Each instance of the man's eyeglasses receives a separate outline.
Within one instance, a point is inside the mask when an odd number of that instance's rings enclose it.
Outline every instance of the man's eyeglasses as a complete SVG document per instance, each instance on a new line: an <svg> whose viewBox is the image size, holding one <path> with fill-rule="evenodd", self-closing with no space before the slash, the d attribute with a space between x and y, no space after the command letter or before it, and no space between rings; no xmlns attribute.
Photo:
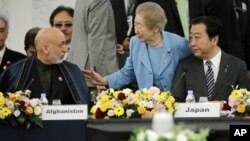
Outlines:
<svg viewBox="0 0 250 141"><path fill-rule="evenodd" d="M63 26L67 28L71 28L73 24L72 23L68 23L62 24L64 23L57 23L59 24L54 24L54 27L59 28L63 27Z"/></svg>

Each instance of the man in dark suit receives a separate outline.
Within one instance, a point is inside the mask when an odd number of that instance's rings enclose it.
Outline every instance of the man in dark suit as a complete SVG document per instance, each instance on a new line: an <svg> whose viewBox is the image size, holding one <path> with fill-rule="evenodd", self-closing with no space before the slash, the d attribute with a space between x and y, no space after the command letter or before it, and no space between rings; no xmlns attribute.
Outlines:
<svg viewBox="0 0 250 141"><path fill-rule="evenodd" d="M63 60L65 54L68 50L66 43L66 39L64 34L59 30L55 28L44 28L39 31L36 36L35 41L35 46L37 53L34 55L21 60L13 64L4 71L0 76L0 91L6 94L9 92L14 92L20 90L24 91L27 89L31 90L31 98L39 98L41 93L46 93L47 98L50 104L51 104L54 99L60 99L62 104L90 104L89 95L84 76L80 68L76 65Z"/></svg>
<svg viewBox="0 0 250 141"><path fill-rule="evenodd" d="M244 49L241 41L240 28L238 25L237 17L235 12L234 1L236 0L203 0L203 9L204 15L209 16L213 16L218 17L221 21L223 25L222 29L224 34L223 41L220 47L227 53L228 53L239 58L244 61L245 61L244 54Z"/></svg>
<svg viewBox="0 0 250 141"><path fill-rule="evenodd" d="M193 55L185 59L179 64L177 72L175 78L173 86L172 92L177 101L184 102L187 94L187 90L193 90L195 97L196 101L198 101L199 97L208 97L208 101L222 101L227 100L232 90L232 86L239 86L237 87L250 89L250 82L247 76L247 71L246 64L241 60L226 53L220 49L219 45L219 41L222 37L222 25L218 19L214 17L203 16L195 18L191 21L190 34L190 46L192 50ZM206 65L208 61L210 61L210 65Z"/></svg>
<svg viewBox="0 0 250 141"><path fill-rule="evenodd" d="M126 59L127 58L129 54L128 50L129 46L129 39L128 35L130 34L129 31L130 26L134 26L132 24L132 10L134 3L135 0L110 0L114 12L115 24L115 29L118 46L119 47L121 47L122 51L117 50L118 64L120 69L124 66ZM129 1L131 1L130 5L129 6Z"/></svg>
<svg viewBox="0 0 250 141"><path fill-rule="evenodd" d="M7 19L3 16L0 16L0 74L6 69L8 65L22 59L26 57L26 56L18 52L11 50L6 47L5 42L7 38L8 34L8 23Z"/></svg>

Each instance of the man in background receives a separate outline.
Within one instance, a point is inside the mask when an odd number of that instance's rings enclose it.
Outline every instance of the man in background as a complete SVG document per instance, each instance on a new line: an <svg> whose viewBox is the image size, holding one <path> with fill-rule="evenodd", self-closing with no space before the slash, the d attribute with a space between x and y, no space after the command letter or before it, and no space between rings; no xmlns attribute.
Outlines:
<svg viewBox="0 0 250 141"><path fill-rule="evenodd" d="M24 58L26 58L26 56L18 52L12 50L8 48L7 47L5 44L6 38L7 40L8 32L8 27L9 27L7 18L4 18L6 17L0 15L0 74L12 63L13 63Z"/></svg>
<svg viewBox="0 0 250 141"><path fill-rule="evenodd" d="M107 75L112 73L118 70L117 54L116 49L117 47L115 31L115 25L113 9L109 0L78 0L75 5L74 22L72 40L72 47L67 60L76 64L80 67L81 70L95 68L97 72L103 75Z"/></svg>
<svg viewBox="0 0 250 141"><path fill-rule="evenodd" d="M69 50L70 50L71 46L72 31L73 21L74 9L70 7L60 6L58 6L51 14L50 19L50 23L51 27L54 27L62 31L66 38L66 44ZM67 52L66 54L64 59L68 58L67 57Z"/></svg>

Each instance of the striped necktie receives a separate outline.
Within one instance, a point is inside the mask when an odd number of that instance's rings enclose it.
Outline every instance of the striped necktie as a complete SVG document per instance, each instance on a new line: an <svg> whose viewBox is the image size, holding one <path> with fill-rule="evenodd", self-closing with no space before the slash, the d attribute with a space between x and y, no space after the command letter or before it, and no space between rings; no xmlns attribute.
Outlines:
<svg viewBox="0 0 250 141"><path fill-rule="evenodd" d="M207 87L208 93L208 98L210 98L212 94L214 87L215 84L214 79L214 75L212 67L212 62L210 61L206 61L206 63L205 63L208 67L208 69L206 73L206 79L207 85L206 83Z"/></svg>

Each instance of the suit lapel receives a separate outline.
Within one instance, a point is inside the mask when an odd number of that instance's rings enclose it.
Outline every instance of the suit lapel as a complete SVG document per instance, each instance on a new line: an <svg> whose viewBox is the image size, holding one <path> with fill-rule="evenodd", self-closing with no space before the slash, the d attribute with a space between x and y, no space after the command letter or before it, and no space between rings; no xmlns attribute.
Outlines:
<svg viewBox="0 0 250 141"><path fill-rule="evenodd" d="M205 91L206 94L207 92L206 80L205 73L203 64L203 60L195 58L195 62L193 66L194 68L194 72L192 73L196 76L193 77L197 76L197 82L200 86L200 89Z"/></svg>
<svg viewBox="0 0 250 141"><path fill-rule="evenodd" d="M226 60L226 57L224 52L222 52L221 60L220 65L220 66L217 78L215 85L214 90L212 94L211 99L213 99L213 98L218 92L221 87L222 84L225 80L227 76L228 70L229 66L230 67Z"/></svg>
<svg viewBox="0 0 250 141"><path fill-rule="evenodd" d="M142 46L141 44L139 51L140 49L139 54L140 59L146 68L151 72L152 72L152 70L150 62L149 55L147 49L146 43L142 43Z"/></svg>

